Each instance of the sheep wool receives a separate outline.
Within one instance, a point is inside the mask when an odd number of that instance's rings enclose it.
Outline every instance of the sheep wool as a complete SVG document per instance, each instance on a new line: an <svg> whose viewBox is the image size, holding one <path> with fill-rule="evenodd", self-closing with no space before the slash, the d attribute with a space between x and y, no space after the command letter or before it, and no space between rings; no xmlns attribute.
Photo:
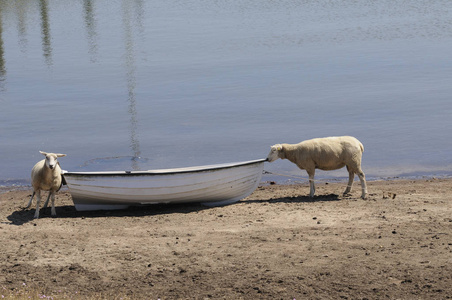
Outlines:
<svg viewBox="0 0 452 300"><path fill-rule="evenodd" d="M35 164L35 165L32 169L31 176L31 180L33 188L33 193L26 208L28 208L31 206L34 195L36 194L37 204L35 213L34 218L39 218L39 208L41 197L41 191L49 191L47 199L44 205L44 208L47 207L50 198L52 200L51 213L52 216L56 216L56 212L54 203L55 197L55 193L60 189L62 184L62 180L61 169L57 160L58 157L63 157L67 155L65 154L48 153L40 151L45 157L44 159Z"/></svg>
<svg viewBox="0 0 452 300"><path fill-rule="evenodd" d="M270 163L279 158L283 159L287 159L298 166L301 170L306 170L309 176L310 186L310 197L313 197L315 193L315 185L314 183L315 169L328 170L334 170L342 168L346 166L349 173L349 181L346 189L344 195L350 193L355 174L357 174L361 182L362 192L361 196L364 200L367 196L367 186L364 173L361 168L362 153L364 152L364 148L361 142L356 138L349 136L343 136L339 137L335 137L317 138L304 141L297 144L279 144L273 145L267 159Z"/></svg>

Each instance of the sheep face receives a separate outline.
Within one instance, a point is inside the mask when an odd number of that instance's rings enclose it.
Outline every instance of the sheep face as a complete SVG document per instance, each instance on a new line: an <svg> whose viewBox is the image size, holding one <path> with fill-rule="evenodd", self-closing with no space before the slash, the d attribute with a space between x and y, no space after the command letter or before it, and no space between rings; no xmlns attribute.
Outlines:
<svg viewBox="0 0 452 300"><path fill-rule="evenodd" d="M58 157L62 157L66 156L66 154L62 154L48 153L42 151L38 151L45 156L45 163L48 168L52 170L56 167L58 163L57 160Z"/></svg>
<svg viewBox="0 0 452 300"><path fill-rule="evenodd" d="M278 159L279 158L281 158L282 145L281 144L277 144L272 146L270 152L267 157L268 162L272 162Z"/></svg>

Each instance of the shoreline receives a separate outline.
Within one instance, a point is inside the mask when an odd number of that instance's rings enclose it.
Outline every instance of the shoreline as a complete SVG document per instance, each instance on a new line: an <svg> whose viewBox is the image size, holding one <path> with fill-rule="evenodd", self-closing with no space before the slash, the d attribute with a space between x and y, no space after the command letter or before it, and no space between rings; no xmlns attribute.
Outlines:
<svg viewBox="0 0 452 300"><path fill-rule="evenodd" d="M272 184L283 185L289 185L308 184L309 180L307 176L300 175L280 174L275 173L271 174L264 174L258 186L263 186ZM452 174L444 173L446 174L420 174L404 176L374 176L366 177L366 182L390 181L397 180L412 180L443 179L448 179L452 178ZM32 189L31 182L28 180L22 179L24 180L6 180L0 181L0 194L10 191L20 191ZM329 183L339 183L348 181L348 177L345 176L335 177L322 176L318 178L315 178L316 184ZM67 186L63 185L60 191L68 190ZM359 180L355 176L354 184L359 184Z"/></svg>

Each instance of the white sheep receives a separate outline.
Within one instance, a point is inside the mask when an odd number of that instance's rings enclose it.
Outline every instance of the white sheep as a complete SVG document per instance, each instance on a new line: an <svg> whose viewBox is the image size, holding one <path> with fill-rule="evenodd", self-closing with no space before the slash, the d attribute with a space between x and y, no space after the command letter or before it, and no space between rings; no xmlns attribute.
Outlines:
<svg viewBox="0 0 452 300"><path fill-rule="evenodd" d="M61 169L57 160L57 157L63 157L67 154L61 154L49 153L38 151L46 157L42 160L35 164L32 170L31 174L31 178L33 189L33 193L29 202L26 208L28 208L31 206L33 197L36 193L37 199L37 204L35 213L34 218L39 218L39 208L41 197L41 190L50 192L43 208L47 207L50 198L50 196L52 200L51 215L56 216L55 206L54 203L55 197L55 193L61 188L62 184L62 180Z"/></svg>
<svg viewBox="0 0 452 300"><path fill-rule="evenodd" d="M361 161L364 148L361 142L355 138L350 136L344 136L340 137L336 137L318 138L304 141L297 144L278 144L271 146L271 150L267 158L268 162L272 162L279 158L283 159L287 159L295 164L301 169L306 170L309 176L310 186L310 197L314 196L315 190L314 179L315 169L328 170L334 170L342 168L346 166L349 173L349 181L346 189L344 195L348 194L351 190L355 173L359 176L362 188L362 198L366 200L367 194L367 187L364 173L361 168Z"/></svg>

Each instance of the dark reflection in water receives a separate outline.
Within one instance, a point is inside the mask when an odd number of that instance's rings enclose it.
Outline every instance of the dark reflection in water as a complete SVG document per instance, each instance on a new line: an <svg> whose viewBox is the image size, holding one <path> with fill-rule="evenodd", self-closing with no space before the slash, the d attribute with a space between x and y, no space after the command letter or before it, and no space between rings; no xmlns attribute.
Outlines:
<svg viewBox="0 0 452 300"><path fill-rule="evenodd" d="M41 29L42 41L43 53L45 60L46 64L50 67L51 67L53 63L52 60L52 49L50 29L50 24L48 10L48 4L47 0L40 0L39 2L41 18Z"/></svg>
<svg viewBox="0 0 452 300"><path fill-rule="evenodd" d="M98 46L96 40L97 38L96 25L94 8L94 4L92 0L84 0L83 7L84 5L84 19L87 32L87 38L89 46L89 50L90 60L93 63L97 62L97 56Z"/></svg>
<svg viewBox="0 0 452 300"><path fill-rule="evenodd" d="M47 0L37 0L33 2L16 2L12 3L0 2L0 92L6 91L7 82L6 77L6 61L4 39L5 39L4 16L6 10L14 12L16 17L16 27L18 38L18 45L21 53L27 54L29 45L27 27L28 22L33 19L33 15L29 16L28 12L33 11L38 14L41 50L45 65L50 68L56 65L54 47L61 48L58 39L52 39L52 26L58 23L58 16L51 17L55 3ZM138 26L138 33L143 34L144 30L143 20L144 16L144 2L139 0L133 1L121 0L122 24L122 32L123 54L120 61L124 69L126 94L127 110L129 118L129 138L128 145L132 153L129 160L130 165L125 169L139 170L143 162L141 155L138 127L136 90L137 81L136 72L134 35ZM82 0L82 19L84 24L85 36L88 46L88 55L90 63L95 64L99 63L99 39L96 6L99 2L95 0ZM67 26L62 23L58 26Z"/></svg>
<svg viewBox="0 0 452 300"><path fill-rule="evenodd" d="M19 39L19 46L20 50L22 53L26 53L27 48L28 44L27 33L27 19L26 6L22 4L18 1L16 4L17 17L18 21L17 27Z"/></svg>
<svg viewBox="0 0 452 300"><path fill-rule="evenodd" d="M131 10L130 1L123 1L122 5L123 7L123 22L124 32L126 76L128 95L128 111L130 115L130 145L135 159L132 160L132 170L139 170L138 159L141 155L138 131L138 126L135 91L136 85L136 78L135 74L136 70L134 56L134 43L131 20L133 16Z"/></svg>
<svg viewBox="0 0 452 300"><path fill-rule="evenodd" d="M4 51L3 32L3 23L1 11L0 9L0 92L5 91L6 87L5 86L6 75L6 71L4 55Z"/></svg>

